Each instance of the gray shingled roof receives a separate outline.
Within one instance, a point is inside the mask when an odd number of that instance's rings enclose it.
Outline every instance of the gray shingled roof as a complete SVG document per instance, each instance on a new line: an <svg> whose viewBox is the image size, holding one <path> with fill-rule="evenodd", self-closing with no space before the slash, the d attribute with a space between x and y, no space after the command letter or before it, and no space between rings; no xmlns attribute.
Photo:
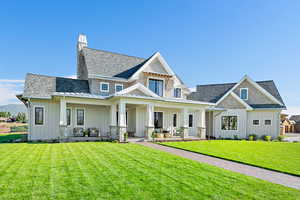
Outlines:
<svg viewBox="0 0 300 200"><path fill-rule="evenodd" d="M201 85L197 85L197 89L196 92L192 92L189 96L188 98L193 100L204 101L215 103L223 96L233 87L238 83L226 83L224 84L219 84ZM270 81L258 81L257 83L272 95L279 101L284 105L284 103L273 80L268 80ZM256 104L254 105L249 105L255 108L285 108L285 106L283 106L272 104L264 105L266 104Z"/></svg>
<svg viewBox="0 0 300 200"><path fill-rule="evenodd" d="M300 123L300 115L293 115L288 119L291 120L292 120L296 122L296 123Z"/></svg>
<svg viewBox="0 0 300 200"><path fill-rule="evenodd" d="M135 72L139 69L146 60L147 59L137 57L124 55L122 54L114 53L106 51L93 49L85 47L84 47L82 51L85 58L86 66L87 66L88 74L93 74L112 77L128 78Z"/></svg>
<svg viewBox="0 0 300 200"><path fill-rule="evenodd" d="M84 80L79 80L75 79L65 78L49 76L33 74L30 73L26 75L24 90L23 97L28 98L51 98L51 95L55 92L68 92L85 93L90 93L88 81Z"/></svg>

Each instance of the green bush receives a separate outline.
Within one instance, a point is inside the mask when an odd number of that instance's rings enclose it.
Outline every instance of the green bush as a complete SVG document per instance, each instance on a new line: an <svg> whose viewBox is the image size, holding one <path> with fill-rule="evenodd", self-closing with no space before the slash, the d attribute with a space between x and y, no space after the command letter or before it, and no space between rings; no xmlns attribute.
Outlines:
<svg viewBox="0 0 300 200"><path fill-rule="evenodd" d="M124 135L124 142L126 142L128 138L128 132L125 132Z"/></svg>
<svg viewBox="0 0 300 200"><path fill-rule="evenodd" d="M10 131L13 132L27 132L28 130L28 126L26 125L22 125L24 126L14 126L10 127Z"/></svg>
<svg viewBox="0 0 300 200"><path fill-rule="evenodd" d="M284 137L285 136L281 135L279 137L278 135L278 139L277 137L278 141L281 141L279 142L283 141Z"/></svg>
<svg viewBox="0 0 300 200"><path fill-rule="evenodd" d="M249 140L252 141L256 141L257 139L257 135L255 134L250 134L248 137Z"/></svg>
<svg viewBox="0 0 300 200"><path fill-rule="evenodd" d="M239 140L239 139L238 135L234 135L234 140Z"/></svg>
<svg viewBox="0 0 300 200"><path fill-rule="evenodd" d="M266 135L264 138L265 141L271 141L271 136Z"/></svg>

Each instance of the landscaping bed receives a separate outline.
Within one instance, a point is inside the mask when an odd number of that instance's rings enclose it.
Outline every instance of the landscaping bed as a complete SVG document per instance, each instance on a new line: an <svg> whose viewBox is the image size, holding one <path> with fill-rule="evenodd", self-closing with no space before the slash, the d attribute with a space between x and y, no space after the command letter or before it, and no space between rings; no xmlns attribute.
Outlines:
<svg viewBox="0 0 300 200"><path fill-rule="evenodd" d="M122 144L103 142L94 142L90 143L68 143L46 144L38 143L0 144L0 155L4 155L0 160L0 199L117 199L296 199L300 197L300 191L243 175L205 164L200 163L163 152L135 144Z"/></svg>
<svg viewBox="0 0 300 200"><path fill-rule="evenodd" d="M282 172L295 175L300 176L300 143L274 142L256 141L214 140L208 141L179 142L161 143L167 146L174 147L195 152L204 154L248 164Z"/></svg>

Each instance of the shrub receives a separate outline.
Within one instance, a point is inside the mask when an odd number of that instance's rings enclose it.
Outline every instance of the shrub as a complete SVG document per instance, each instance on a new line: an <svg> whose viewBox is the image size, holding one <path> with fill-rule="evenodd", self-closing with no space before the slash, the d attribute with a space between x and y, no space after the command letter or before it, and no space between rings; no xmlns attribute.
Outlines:
<svg viewBox="0 0 300 200"><path fill-rule="evenodd" d="M128 138L128 132L125 132L124 135L124 142L126 142Z"/></svg>
<svg viewBox="0 0 300 200"><path fill-rule="evenodd" d="M255 134L250 134L248 137L249 140L252 141L256 141L257 139L257 135Z"/></svg>
<svg viewBox="0 0 300 200"><path fill-rule="evenodd" d="M239 140L238 135L234 135L234 140Z"/></svg>
<svg viewBox="0 0 300 200"><path fill-rule="evenodd" d="M278 135L278 139L277 137L278 141L281 141L279 142L283 141L284 137L285 136L281 135L279 137Z"/></svg>
<svg viewBox="0 0 300 200"><path fill-rule="evenodd" d="M264 138L265 141L271 141L271 136L266 135Z"/></svg>
<svg viewBox="0 0 300 200"><path fill-rule="evenodd" d="M28 130L28 126L26 125L22 126L14 126L10 127L10 131L13 132L27 132Z"/></svg>

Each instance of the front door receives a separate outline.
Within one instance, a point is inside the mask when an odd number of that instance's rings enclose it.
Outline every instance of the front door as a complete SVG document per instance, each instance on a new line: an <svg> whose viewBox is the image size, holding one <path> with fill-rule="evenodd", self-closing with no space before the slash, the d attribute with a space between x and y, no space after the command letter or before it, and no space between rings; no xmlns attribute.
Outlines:
<svg viewBox="0 0 300 200"><path fill-rule="evenodd" d="M161 129L162 132L163 126L163 112L154 112L154 125L155 129Z"/></svg>
<svg viewBox="0 0 300 200"><path fill-rule="evenodd" d="M196 136L195 119L194 113L189 113L188 116L188 132L189 136Z"/></svg>

